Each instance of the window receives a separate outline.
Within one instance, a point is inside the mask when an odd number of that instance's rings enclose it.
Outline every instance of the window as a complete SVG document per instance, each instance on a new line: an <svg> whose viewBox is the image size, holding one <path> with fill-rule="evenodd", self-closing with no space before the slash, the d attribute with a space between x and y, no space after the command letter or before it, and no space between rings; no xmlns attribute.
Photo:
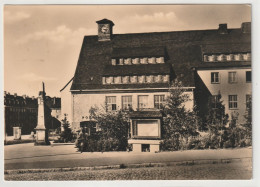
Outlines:
<svg viewBox="0 0 260 187"><path fill-rule="evenodd" d="M237 77L236 72L228 72L228 82L231 83L236 83L237 81Z"/></svg>
<svg viewBox="0 0 260 187"><path fill-rule="evenodd" d="M158 109L162 109L163 105L165 101L165 96L163 95L155 95L154 98L154 107Z"/></svg>
<svg viewBox="0 0 260 187"><path fill-rule="evenodd" d="M122 109L125 110L130 110L128 109L132 108L132 96L122 96Z"/></svg>
<svg viewBox="0 0 260 187"><path fill-rule="evenodd" d="M236 109L238 108L237 104L238 106L237 101L237 95L229 95L229 109Z"/></svg>
<svg viewBox="0 0 260 187"><path fill-rule="evenodd" d="M246 71L246 82L251 82L251 71Z"/></svg>
<svg viewBox="0 0 260 187"><path fill-rule="evenodd" d="M219 77L219 72L211 72L211 83L219 83L220 82Z"/></svg>
<svg viewBox="0 0 260 187"><path fill-rule="evenodd" d="M110 111L116 110L117 109L116 102L116 96L107 96L106 99L107 110Z"/></svg>
<svg viewBox="0 0 260 187"><path fill-rule="evenodd" d="M139 109L144 108L148 108L148 96L138 96L138 107Z"/></svg>
<svg viewBox="0 0 260 187"><path fill-rule="evenodd" d="M219 101L220 100L219 95L212 95L212 108L215 108L213 109L217 108L217 104Z"/></svg>
<svg viewBox="0 0 260 187"><path fill-rule="evenodd" d="M252 96L248 94L246 96L246 108L248 109L252 107Z"/></svg>

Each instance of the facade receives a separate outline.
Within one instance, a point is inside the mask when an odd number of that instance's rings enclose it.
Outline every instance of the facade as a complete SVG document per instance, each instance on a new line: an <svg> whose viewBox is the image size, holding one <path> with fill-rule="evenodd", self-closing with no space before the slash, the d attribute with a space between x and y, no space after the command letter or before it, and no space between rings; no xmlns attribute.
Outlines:
<svg viewBox="0 0 260 187"><path fill-rule="evenodd" d="M106 110L131 109L135 111L131 117L131 138L128 142L134 145L139 151L144 149L157 150L161 134L160 135L161 118L158 111L168 94L170 83L176 79L182 82L186 91L192 100L184 105L191 110L195 104L202 113L207 110L207 103L209 98L213 98L217 93L221 94L228 113L235 111L240 115L239 121L243 121L242 117L245 111L246 103L246 97L251 94L251 46L251 23L243 23L241 28L233 29L228 29L226 24L220 24L218 29L209 30L187 31L147 33L123 34L113 34L113 29L114 23L106 19L97 21L98 27L98 34L91 36L85 36L83 42L75 74L70 87L70 93L64 99L70 99L71 105L71 122L73 130L79 129L81 122L89 119L89 109L93 106L106 107ZM143 131L133 130L135 127L143 129ZM155 134L144 131L154 131ZM147 140L157 140L151 143Z"/></svg>
<svg viewBox="0 0 260 187"><path fill-rule="evenodd" d="M9 136L13 135L13 127L21 127L21 130L22 134L30 134L34 129L37 125L38 107L37 98L35 97L29 97L25 95L21 96L17 95L16 93L12 95L13 94L7 93L5 90L4 95L4 103L5 123L5 127L7 135ZM60 126L60 122L59 120L60 118L61 98L52 98L48 96L46 98L47 106L50 110L49 122L50 128L56 128Z"/></svg>

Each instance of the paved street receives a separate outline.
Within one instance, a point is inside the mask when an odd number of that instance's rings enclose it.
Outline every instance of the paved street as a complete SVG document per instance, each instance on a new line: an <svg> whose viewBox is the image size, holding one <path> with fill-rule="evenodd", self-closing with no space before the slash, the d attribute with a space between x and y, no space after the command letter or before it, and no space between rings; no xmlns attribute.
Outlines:
<svg viewBox="0 0 260 187"><path fill-rule="evenodd" d="M42 180L185 180L189 180L198 179L202 180L219 179L252 179L252 168L250 167L251 163L245 162L234 162L236 163L220 164L208 164L188 166L157 167L151 168L136 168L116 169L96 170L78 171L56 172L33 173L15 174L11 174L5 175L5 180L13 180L22 181L35 180L33 181Z"/></svg>
<svg viewBox="0 0 260 187"><path fill-rule="evenodd" d="M58 144L50 146L34 146L33 143L28 143L26 144L21 144L11 145L5 146L4 154L5 166L5 170L20 169L47 168L87 167L92 166L114 165L119 164L155 163L170 162L191 160L206 159L219 159L242 158L252 158L252 149L250 148L231 149L221 150L200 150L180 151L172 152L150 153L117 152L109 152L101 153L97 152L93 153L78 153L74 145L66 145Z"/></svg>

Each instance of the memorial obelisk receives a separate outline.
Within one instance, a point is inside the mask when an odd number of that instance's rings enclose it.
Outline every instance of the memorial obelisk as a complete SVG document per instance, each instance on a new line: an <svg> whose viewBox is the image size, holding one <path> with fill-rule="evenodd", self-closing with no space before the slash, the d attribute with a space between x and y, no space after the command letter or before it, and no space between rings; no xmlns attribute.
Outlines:
<svg viewBox="0 0 260 187"><path fill-rule="evenodd" d="M35 145L50 145L50 143L48 139L48 133L45 125L46 121L45 104L45 95L46 95L45 91L45 87L43 81L42 83L42 91L39 92L38 103L38 114L37 127L35 128L36 132L36 138Z"/></svg>

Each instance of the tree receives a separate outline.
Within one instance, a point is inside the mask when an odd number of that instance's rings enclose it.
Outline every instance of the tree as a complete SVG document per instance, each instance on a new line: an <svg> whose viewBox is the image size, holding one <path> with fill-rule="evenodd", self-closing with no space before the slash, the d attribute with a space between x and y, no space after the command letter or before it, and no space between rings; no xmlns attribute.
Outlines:
<svg viewBox="0 0 260 187"><path fill-rule="evenodd" d="M181 148L183 148L181 144L185 142L187 143L190 137L196 136L198 135L197 128L197 118L195 113L193 110L189 110L185 107L185 103L190 100L189 95L185 93L185 89L183 87L181 82L175 81L172 85L169 90L169 96L166 100L165 106L163 108L163 112L164 118L163 116L162 137L163 138L162 145L162 149L169 150L178 150Z"/></svg>
<svg viewBox="0 0 260 187"><path fill-rule="evenodd" d="M209 131L211 142L210 141L211 147L215 147L215 148L224 146L223 145L223 139L225 134L226 124L227 126L229 116L225 112L225 106L223 105L223 101L221 101L221 95L219 92L218 95L212 97L208 103L208 112L206 115L206 119L205 121L207 128Z"/></svg>
<svg viewBox="0 0 260 187"><path fill-rule="evenodd" d="M60 141L63 142L69 142L73 140L73 135L72 131L70 127L70 125L67 119L67 114L64 114L64 119L60 121L62 121L62 123L63 131L61 132L60 137Z"/></svg>
<svg viewBox="0 0 260 187"><path fill-rule="evenodd" d="M252 99L253 98L249 97L247 102L246 105L246 112L244 116L245 118L245 123L242 125L244 128L245 129L247 138L252 139Z"/></svg>
<svg viewBox="0 0 260 187"><path fill-rule="evenodd" d="M111 150L109 151L116 150L126 150L126 148L128 144L127 139L128 141L128 123L127 112L121 111L123 110L113 111L107 111L103 109L101 109L97 107L91 107L90 112L89 110L90 115L90 119L92 119L96 121L98 125L98 126L101 130L99 134L99 141L103 140L102 141L105 145L103 145L103 150ZM110 149L104 149L104 146L107 146L112 148Z"/></svg>

